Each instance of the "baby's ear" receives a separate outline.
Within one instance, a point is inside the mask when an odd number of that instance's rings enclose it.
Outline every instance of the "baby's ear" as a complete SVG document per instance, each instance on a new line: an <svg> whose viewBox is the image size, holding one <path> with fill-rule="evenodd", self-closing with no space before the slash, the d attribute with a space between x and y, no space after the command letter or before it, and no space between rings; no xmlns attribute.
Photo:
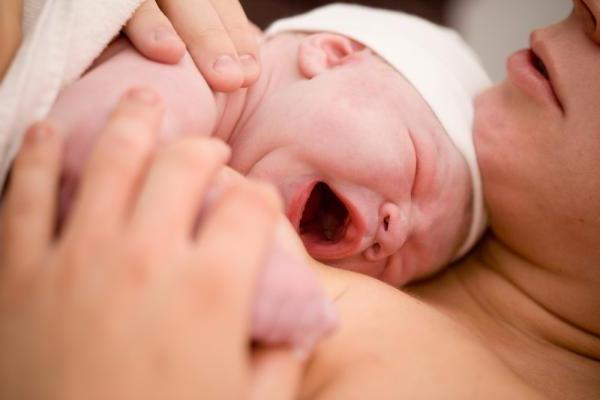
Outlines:
<svg viewBox="0 0 600 400"><path fill-rule="evenodd" d="M353 40L341 35L329 33L318 33L307 36L300 45L299 52L299 67L301 72L306 78L310 79L328 70L338 66L343 65L349 61L355 59L357 55L365 52L365 46Z"/></svg>

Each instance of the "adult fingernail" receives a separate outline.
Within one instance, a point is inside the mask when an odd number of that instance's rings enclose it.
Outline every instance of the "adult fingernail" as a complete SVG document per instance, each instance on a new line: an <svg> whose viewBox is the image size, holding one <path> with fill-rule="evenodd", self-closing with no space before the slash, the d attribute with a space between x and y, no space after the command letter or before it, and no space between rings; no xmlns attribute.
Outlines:
<svg viewBox="0 0 600 400"><path fill-rule="evenodd" d="M126 96L129 100L143 104L150 105L157 104L160 98L157 93L151 89L141 88L134 88L129 91Z"/></svg>
<svg viewBox="0 0 600 400"><path fill-rule="evenodd" d="M31 144L35 144L47 140L53 133L53 129L46 124L42 123L38 123L30 128L27 132L25 138L26 143Z"/></svg>
<svg viewBox="0 0 600 400"><path fill-rule="evenodd" d="M255 73L258 68L258 64L254 56L250 54L245 54L239 57L245 74L251 74Z"/></svg>
<svg viewBox="0 0 600 400"><path fill-rule="evenodd" d="M228 55L225 55L218 58L216 62L213 64L213 68L217 73L224 74L234 74L240 72L240 65L233 57Z"/></svg>

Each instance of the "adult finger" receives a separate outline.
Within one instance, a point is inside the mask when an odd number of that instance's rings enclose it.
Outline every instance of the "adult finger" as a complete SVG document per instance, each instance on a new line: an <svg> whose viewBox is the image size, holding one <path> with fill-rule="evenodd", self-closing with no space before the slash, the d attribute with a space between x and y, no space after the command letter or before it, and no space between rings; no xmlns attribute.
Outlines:
<svg viewBox="0 0 600 400"><path fill-rule="evenodd" d="M236 48L222 23L219 15L209 0L158 0L158 4L172 22L175 28L185 43L195 63L214 91L229 92L239 89L243 84L245 79L243 70L238 57Z"/></svg>
<svg viewBox="0 0 600 400"><path fill-rule="evenodd" d="M298 392L302 372L303 364L300 357L295 356L293 352L286 348L278 348L274 349L268 349L258 350L254 357L252 373L251 396L251 400L292 400L298 398Z"/></svg>
<svg viewBox="0 0 600 400"><path fill-rule="evenodd" d="M237 0L212 0L212 3L220 18L225 29L228 33L235 47L244 72L244 82L242 86L246 87L254 83L258 78L260 71L260 61L257 38L254 29L249 22L239 1Z"/></svg>
<svg viewBox="0 0 600 400"><path fill-rule="evenodd" d="M197 246L190 261L191 281L196 296L202 297L215 315L214 328L221 336L225 331L241 345L248 336L250 325L251 303L253 299L259 271L265 262L267 251L272 242L276 223L281 207L280 200L275 191L265 185L246 182L226 190L209 211L199 232Z"/></svg>
<svg viewBox="0 0 600 400"><path fill-rule="evenodd" d="M162 248L169 249L169 242L178 241L184 236L190 236L195 221L207 189L220 167L225 163L229 154L229 149L223 142L213 139L195 137L181 140L169 146L157 156L151 168L132 216L132 225L137 233L142 237L150 237L153 243L160 243Z"/></svg>
<svg viewBox="0 0 600 400"><path fill-rule="evenodd" d="M130 207L131 198L140 181L151 155L162 118L163 107L159 96L150 89L131 89L120 101L99 138L81 179L79 196L76 200L72 214L67 224L66 233L71 232L77 236L90 229L97 231L116 226L124 218ZM89 221L96 221L92 225Z"/></svg>
<svg viewBox="0 0 600 400"><path fill-rule="evenodd" d="M179 62L185 53L186 50L185 45L176 32L168 18L162 12L154 0L146 0L136 11L132 18L128 22L124 30L127 35L135 47L145 56L155 61L171 64Z"/></svg>
<svg viewBox="0 0 600 400"><path fill-rule="evenodd" d="M2 244L6 265L14 265L20 268L26 268L34 265L36 258L40 257L49 246L51 242L56 216L57 196L60 177L61 155L61 138L48 123L40 123L30 128L27 133L20 152L14 163L10 184L2 210L0 243Z"/></svg>

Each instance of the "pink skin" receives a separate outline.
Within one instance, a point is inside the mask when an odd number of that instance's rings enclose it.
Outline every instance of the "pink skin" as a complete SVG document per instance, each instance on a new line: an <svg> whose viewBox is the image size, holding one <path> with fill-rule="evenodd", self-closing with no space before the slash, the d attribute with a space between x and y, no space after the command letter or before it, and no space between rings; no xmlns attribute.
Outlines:
<svg viewBox="0 0 600 400"><path fill-rule="evenodd" d="M330 265L367 274L397 286L430 274L447 263L463 239L468 219L465 214L469 204L470 186L466 165L421 97L399 74L367 49L344 37L330 34L309 35L281 35L263 48L265 74L269 74L268 80L260 80L257 90L268 83L265 96L262 92L261 104L230 138L233 154L230 165L243 174L269 181L279 187L287 206L287 214L312 256ZM348 215L336 239L329 241L322 231L303 227L301 222L304 211L311 208L310 195L317 182L324 182L339 201L337 210L345 208ZM276 65L266 60L277 60Z"/></svg>
<svg viewBox="0 0 600 400"><path fill-rule="evenodd" d="M331 34L297 35L279 35L261 46L263 72L256 86L226 95L212 93L188 55L176 67L154 63L142 57L125 42L116 44L93 70L62 93L50 115L70 134L65 159L65 202L72 196L78 177L100 127L121 94L132 86L151 86L165 99L167 113L160 139L167 141L181 134L211 134L229 143L232 149L231 167L245 175L271 182L279 189L285 201L287 214L312 256L331 265L367 274L397 286L431 274L448 263L462 242L468 228L471 191L468 171L465 163L426 104L408 82L369 50L345 37ZM254 327L259 339L280 341L282 337L297 338L298 324L313 326L302 346L332 329L331 318L318 324L312 312L318 303L322 315L329 315L322 306L324 297L317 294L311 282L314 278L307 269L289 267L287 272L265 277L257 308L265 313L255 319L260 326ZM285 313L277 317L278 295L288 292L295 293L300 302L286 302ZM281 335L263 327L283 326Z"/></svg>

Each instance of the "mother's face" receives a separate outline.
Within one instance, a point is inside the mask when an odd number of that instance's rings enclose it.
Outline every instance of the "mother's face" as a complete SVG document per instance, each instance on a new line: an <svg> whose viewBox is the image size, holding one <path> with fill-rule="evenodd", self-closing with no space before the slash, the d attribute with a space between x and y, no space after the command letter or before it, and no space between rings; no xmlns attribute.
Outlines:
<svg viewBox="0 0 600 400"><path fill-rule="evenodd" d="M535 31L531 36L531 48L512 55L507 64L508 77L505 82L483 93L477 100L476 141L492 228L498 237L515 250L526 249L542 256L544 246L559 245L578 237L584 247L600 238L600 0L575 0L573 13L560 23ZM531 244L530 237L546 236L547 240L537 248Z"/></svg>

